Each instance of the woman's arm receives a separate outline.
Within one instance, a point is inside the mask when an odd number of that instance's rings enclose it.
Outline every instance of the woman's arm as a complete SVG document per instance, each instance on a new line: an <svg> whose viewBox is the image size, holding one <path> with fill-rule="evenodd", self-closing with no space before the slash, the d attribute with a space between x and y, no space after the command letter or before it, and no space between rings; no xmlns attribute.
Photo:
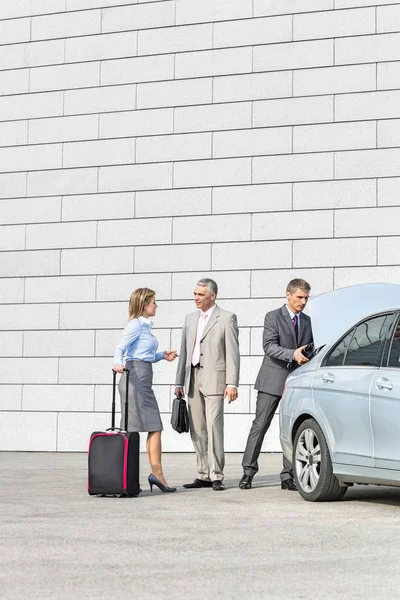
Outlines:
<svg viewBox="0 0 400 600"><path fill-rule="evenodd" d="M159 361L164 359L164 353L163 351L159 352L161 351L157 352L156 351L155 358L155 362L159 362Z"/></svg>
<svg viewBox="0 0 400 600"><path fill-rule="evenodd" d="M140 324L138 319L133 319L128 322L125 328L122 336L115 350L114 355L114 365L121 365L123 362L123 357L129 347L139 338L140 332Z"/></svg>

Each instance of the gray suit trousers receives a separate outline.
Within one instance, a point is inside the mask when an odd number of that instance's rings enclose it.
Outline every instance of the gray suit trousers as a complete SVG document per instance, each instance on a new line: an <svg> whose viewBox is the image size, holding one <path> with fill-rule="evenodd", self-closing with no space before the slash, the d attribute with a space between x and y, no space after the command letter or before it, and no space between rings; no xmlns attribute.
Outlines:
<svg viewBox="0 0 400 600"><path fill-rule="evenodd" d="M281 396L273 395L264 392L258 391L257 398L255 419L250 430L242 462L244 474L254 476L258 470L258 458L260 454L262 445L265 435L268 430L279 403ZM281 482L293 478L293 470L292 465L288 459L283 455L283 468L280 474Z"/></svg>

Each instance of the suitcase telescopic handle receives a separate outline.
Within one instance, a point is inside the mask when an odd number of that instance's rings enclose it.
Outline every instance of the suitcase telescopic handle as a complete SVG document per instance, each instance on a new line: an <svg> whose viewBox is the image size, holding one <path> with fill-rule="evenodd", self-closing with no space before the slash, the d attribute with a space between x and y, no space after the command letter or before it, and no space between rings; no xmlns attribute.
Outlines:
<svg viewBox="0 0 400 600"><path fill-rule="evenodd" d="M115 430L115 423L116 401L116 384L117 372L113 370L113 379L112 402L112 409L111 430ZM125 403L125 420L124 418L125 431L129 430L128 429L128 395L129 373L129 369L123 369L126 373L126 380Z"/></svg>

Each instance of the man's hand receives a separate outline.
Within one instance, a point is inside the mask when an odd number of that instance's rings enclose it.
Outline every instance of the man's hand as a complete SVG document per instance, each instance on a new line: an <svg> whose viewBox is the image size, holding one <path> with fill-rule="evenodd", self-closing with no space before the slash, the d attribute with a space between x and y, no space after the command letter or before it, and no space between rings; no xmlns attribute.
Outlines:
<svg viewBox="0 0 400 600"><path fill-rule="evenodd" d="M299 365L302 365L310 361L309 360L303 353L302 355L302 350L306 347L305 345L295 350L293 358Z"/></svg>
<svg viewBox="0 0 400 600"><path fill-rule="evenodd" d="M163 358L169 362L170 362L174 361L177 356L177 351L175 350L168 350L163 353Z"/></svg>
<svg viewBox="0 0 400 600"><path fill-rule="evenodd" d="M174 393L177 398L181 397L183 398L185 397L184 388L182 387L176 387L174 391Z"/></svg>
<svg viewBox="0 0 400 600"><path fill-rule="evenodd" d="M116 364L118 365L114 365L113 370L118 373L123 373L125 369L124 365L120 364Z"/></svg>
<svg viewBox="0 0 400 600"><path fill-rule="evenodd" d="M228 397L228 402L229 404L233 401L237 399L238 395L238 389L234 387L227 386L224 391L224 398Z"/></svg>

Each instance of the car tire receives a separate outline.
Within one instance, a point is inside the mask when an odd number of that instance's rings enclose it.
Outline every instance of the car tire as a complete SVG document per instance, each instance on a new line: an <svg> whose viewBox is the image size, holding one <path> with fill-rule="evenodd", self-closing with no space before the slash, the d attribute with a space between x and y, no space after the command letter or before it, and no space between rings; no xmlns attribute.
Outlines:
<svg viewBox="0 0 400 600"><path fill-rule="evenodd" d="M327 443L324 435L319 425L315 420L310 418L303 422L300 426L295 436L293 450L292 462L293 466L294 478L298 491L305 500L313 502L334 501L341 499L347 491L347 487L341 486L338 480L333 473L332 464Z"/></svg>

